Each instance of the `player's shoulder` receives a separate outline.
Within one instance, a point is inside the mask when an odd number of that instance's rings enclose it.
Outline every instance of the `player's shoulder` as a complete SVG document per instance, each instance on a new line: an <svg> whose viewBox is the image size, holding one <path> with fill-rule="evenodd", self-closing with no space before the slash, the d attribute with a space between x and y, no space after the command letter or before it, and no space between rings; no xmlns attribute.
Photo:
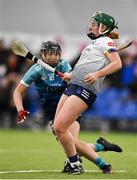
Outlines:
<svg viewBox="0 0 137 180"><path fill-rule="evenodd" d="M43 73L43 71L44 71L42 66L38 64L35 64L31 66L26 73L26 75L30 75L28 76L33 75L39 75Z"/></svg>
<svg viewBox="0 0 137 180"><path fill-rule="evenodd" d="M69 64L69 62L68 61L64 59L60 59L59 64L58 62L58 66L63 66L67 64Z"/></svg>
<svg viewBox="0 0 137 180"><path fill-rule="evenodd" d="M44 67L36 63L37 64L32 65L30 69L37 71L37 72L42 70L43 68L44 70Z"/></svg>
<svg viewBox="0 0 137 180"><path fill-rule="evenodd" d="M110 37L106 36L103 36L99 38L98 37L97 41L102 44L104 43L113 42L114 42Z"/></svg>
<svg viewBox="0 0 137 180"><path fill-rule="evenodd" d="M114 47L115 49L115 43L110 37L106 36L103 36L97 39L97 43L98 47L102 48L103 47L108 47L113 48Z"/></svg>

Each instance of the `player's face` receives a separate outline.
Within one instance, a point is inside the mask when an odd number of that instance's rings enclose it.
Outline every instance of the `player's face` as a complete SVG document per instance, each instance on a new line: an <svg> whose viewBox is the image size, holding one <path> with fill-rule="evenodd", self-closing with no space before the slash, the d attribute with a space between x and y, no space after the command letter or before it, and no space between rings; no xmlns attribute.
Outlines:
<svg viewBox="0 0 137 180"><path fill-rule="evenodd" d="M96 20L92 18L89 23L87 29L87 34L93 33L96 37L99 36L99 26Z"/></svg>
<svg viewBox="0 0 137 180"><path fill-rule="evenodd" d="M54 66L56 66L58 63L60 59L61 53L58 51L52 51L48 50L50 51L45 51L41 53L41 56L43 60L44 61L48 64Z"/></svg>

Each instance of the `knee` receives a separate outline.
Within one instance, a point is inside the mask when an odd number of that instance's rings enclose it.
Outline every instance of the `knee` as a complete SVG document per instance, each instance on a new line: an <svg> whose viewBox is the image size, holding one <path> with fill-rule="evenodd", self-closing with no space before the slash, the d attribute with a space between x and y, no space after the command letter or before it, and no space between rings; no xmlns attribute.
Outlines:
<svg viewBox="0 0 137 180"><path fill-rule="evenodd" d="M66 129L65 131L65 127L64 129L59 123L55 123L54 125L53 123L53 129L55 133L57 136L61 134L65 133Z"/></svg>

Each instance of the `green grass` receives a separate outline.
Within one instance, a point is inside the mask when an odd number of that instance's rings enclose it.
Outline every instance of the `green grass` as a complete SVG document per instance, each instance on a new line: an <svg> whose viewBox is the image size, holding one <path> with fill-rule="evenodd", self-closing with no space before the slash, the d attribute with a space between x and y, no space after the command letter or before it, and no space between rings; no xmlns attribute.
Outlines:
<svg viewBox="0 0 137 180"><path fill-rule="evenodd" d="M100 153L100 157L101 156L108 162L113 165L114 173L109 175L102 174L94 164L90 162L85 159L83 161L84 168L87 170L97 170L90 172L86 172L80 175L70 175L52 171L47 173L46 170L60 170L63 168L63 164L65 159L65 156L61 148L56 141L52 134L45 131L39 132L34 132L27 130L23 130L19 129L17 130L0 130L0 172L7 171L12 171L9 173L0 173L0 179L137 179L137 134L119 133L108 133L100 134L100 132L80 132L80 139L84 140L87 142L95 142L96 138L101 135L105 136L109 140L116 142L122 146L124 150L122 153L118 153L110 152ZM15 172L20 170L43 170L43 172ZM124 172L117 172L120 170L124 170Z"/></svg>

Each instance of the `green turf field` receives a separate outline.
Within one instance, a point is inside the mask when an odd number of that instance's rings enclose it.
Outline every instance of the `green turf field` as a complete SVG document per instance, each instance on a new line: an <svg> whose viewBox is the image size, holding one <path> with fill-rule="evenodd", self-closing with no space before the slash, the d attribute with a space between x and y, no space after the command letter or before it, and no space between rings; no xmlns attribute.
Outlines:
<svg viewBox="0 0 137 180"><path fill-rule="evenodd" d="M137 134L113 133L105 133L101 134L100 132L80 132L80 139L85 140L88 142L95 142L96 138L101 135L114 142L116 142L122 146L124 150L122 154L112 152L102 153L101 151L100 156L104 157L104 159L113 165L114 173L108 175L102 174L96 166L88 161L84 159L83 162L86 172L80 175L71 175L60 173L60 171L63 167L63 163L65 159L65 156L61 148L56 141L52 133L44 131L40 132L35 132L24 130L19 129L17 130L0 130L0 179L137 179Z"/></svg>

